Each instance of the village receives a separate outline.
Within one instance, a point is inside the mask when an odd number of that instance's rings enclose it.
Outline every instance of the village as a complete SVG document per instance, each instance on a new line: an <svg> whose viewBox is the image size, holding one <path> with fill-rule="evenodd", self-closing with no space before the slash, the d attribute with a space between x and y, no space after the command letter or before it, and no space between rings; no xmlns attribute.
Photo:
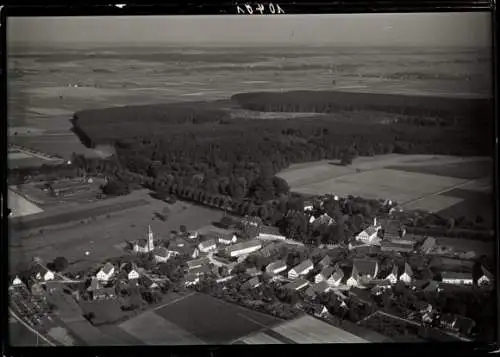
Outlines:
<svg viewBox="0 0 500 357"><path fill-rule="evenodd" d="M426 294L438 294L444 291L459 292L472 289L487 290L493 286L493 274L483 265L476 269L472 260L437 257L436 238L407 235L405 227L389 214L384 218L374 217L372 223L345 244L310 247L285 237L278 228L264 225L260 218L248 216L241 218L225 216L209 231L190 231L184 226L163 239L148 226L144 237L127 243L122 257L110 259L89 270L77 273L68 272L35 258L29 270L12 277L10 289L11 308L34 328L45 330L53 326L63 325L65 310L80 311L92 325L114 323L169 300L171 295L184 294L191 290L210 294L217 288L219 298L231 289L242 296L254 296L246 299L229 298L231 302L238 303L286 318L302 313L308 313L334 325L339 318L344 318L354 306L360 309L351 320L358 324L382 316L438 331L445 335L467 340L471 339L476 322L469 317L444 311L425 299ZM304 209L311 223L330 225L334 220L316 205L306 202ZM263 309L266 299L262 286L271 287L290 314ZM387 302L405 294L404 290L416 295L403 308L396 302L390 310ZM383 333L384 327L369 326Z"/></svg>

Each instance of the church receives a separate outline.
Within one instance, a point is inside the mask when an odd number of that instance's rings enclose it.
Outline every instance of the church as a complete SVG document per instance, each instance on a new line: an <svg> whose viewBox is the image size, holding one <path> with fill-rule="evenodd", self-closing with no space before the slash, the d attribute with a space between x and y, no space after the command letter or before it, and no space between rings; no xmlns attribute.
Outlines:
<svg viewBox="0 0 500 357"><path fill-rule="evenodd" d="M148 234L147 239L140 239L134 243L134 247L133 248L134 252L139 253L148 253L153 251L154 249L154 242L153 238L154 236L150 224L148 227Z"/></svg>

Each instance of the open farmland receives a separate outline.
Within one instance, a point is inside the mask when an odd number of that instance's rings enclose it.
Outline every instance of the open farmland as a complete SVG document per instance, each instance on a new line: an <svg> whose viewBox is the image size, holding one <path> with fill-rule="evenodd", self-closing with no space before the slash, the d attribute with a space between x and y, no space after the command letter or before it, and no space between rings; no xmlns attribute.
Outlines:
<svg viewBox="0 0 500 357"><path fill-rule="evenodd" d="M273 326L281 321L277 318L222 301L207 295L201 294L195 294L164 307L156 311L157 314L182 329L189 332L206 343L209 344L225 344L256 331Z"/></svg>
<svg viewBox="0 0 500 357"><path fill-rule="evenodd" d="M92 220L90 224L75 222L71 224L33 230L24 234L17 231L12 231L9 236L9 247L10 261L12 268L19 261L29 260L34 256L38 256L48 262L58 256L65 256L70 262L72 269L78 269L87 267L113 256L123 255L123 248L119 246L127 240L131 241L144 237L147 231L147 225L151 224L153 230L158 238L167 238L171 230L178 229L180 225L185 225L189 230L208 225L213 221L217 221L222 217L223 212L179 201L172 205L168 205L161 201L150 198L146 189L134 192L127 196L115 198L116 204L138 200L146 200L147 204L139 206L130 207L126 210L113 212L108 217ZM169 219L165 222L152 219L154 212L161 212L167 205L170 210ZM89 251L90 255L86 256L84 251Z"/></svg>
<svg viewBox="0 0 500 357"><path fill-rule="evenodd" d="M23 217L43 212L43 209L39 207L35 204L29 201L17 193L9 189L8 191L8 195L7 199L8 205L11 210L11 218L19 217Z"/></svg>
<svg viewBox="0 0 500 357"><path fill-rule="evenodd" d="M484 181L483 176L491 176L492 168L491 158L462 158L450 156L428 155L405 155L392 154L372 157L361 157L354 160L352 165L342 166L335 162L327 160L294 165L278 174L288 182L292 190L301 193L311 195L330 193L340 195L351 195L372 198L390 199L409 209L421 209L436 212L442 212L445 216L451 214L452 210L466 216L481 214L490 222L493 214L491 200L491 185ZM481 193L462 189L475 186L490 193ZM471 210L467 205L474 205L478 210Z"/></svg>
<svg viewBox="0 0 500 357"><path fill-rule="evenodd" d="M313 344L318 343L322 344L335 343L367 343L369 341L355 335L340 328L334 326L308 315L305 315L294 320L285 322L275 327L241 339L239 342L246 344Z"/></svg>

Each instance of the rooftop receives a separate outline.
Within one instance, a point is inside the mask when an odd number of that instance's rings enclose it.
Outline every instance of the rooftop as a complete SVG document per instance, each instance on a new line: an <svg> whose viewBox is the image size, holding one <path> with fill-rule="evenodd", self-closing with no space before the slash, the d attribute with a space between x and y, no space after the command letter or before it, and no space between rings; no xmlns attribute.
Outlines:
<svg viewBox="0 0 500 357"><path fill-rule="evenodd" d="M299 278L285 285L284 288L289 289L296 290L300 287L304 285L308 285L309 283L308 281L304 279Z"/></svg>
<svg viewBox="0 0 500 357"><path fill-rule="evenodd" d="M249 248L253 248L258 246L262 247L262 243L258 241L252 240L248 240L250 241L247 241L235 244L234 245L227 248L226 247L226 251L229 255L232 251L233 252Z"/></svg>
<svg viewBox="0 0 500 357"><path fill-rule="evenodd" d="M373 277L375 276L378 268L378 263L376 260L360 259L354 259L353 262L353 268L356 268L357 273L361 275L369 275Z"/></svg>
<svg viewBox="0 0 500 357"><path fill-rule="evenodd" d="M299 264L292 269L297 272L301 272L309 268L314 265L310 259L307 259Z"/></svg>

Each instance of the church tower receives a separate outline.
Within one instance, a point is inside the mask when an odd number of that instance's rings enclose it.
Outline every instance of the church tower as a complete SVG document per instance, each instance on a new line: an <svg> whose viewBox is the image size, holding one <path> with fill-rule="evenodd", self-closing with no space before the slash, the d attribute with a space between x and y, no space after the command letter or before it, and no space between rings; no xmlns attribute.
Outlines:
<svg viewBox="0 0 500 357"><path fill-rule="evenodd" d="M154 250L154 244L153 237L153 233L150 225L148 225L148 251L150 252Z"/></svg>

